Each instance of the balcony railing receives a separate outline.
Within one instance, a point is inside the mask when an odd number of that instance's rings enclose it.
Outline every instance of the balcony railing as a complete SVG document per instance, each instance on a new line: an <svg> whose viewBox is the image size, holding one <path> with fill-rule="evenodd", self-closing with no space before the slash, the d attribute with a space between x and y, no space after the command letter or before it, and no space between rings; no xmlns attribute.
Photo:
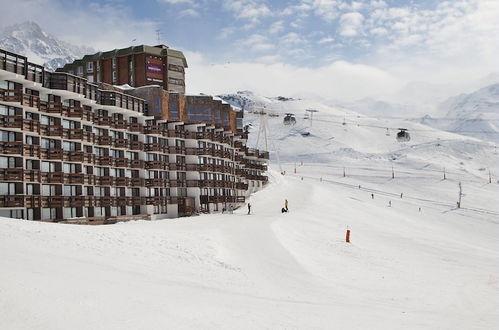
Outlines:
<svg viewBox="0 0 499 330"><path fill-rule="evenodd" d="M168 170L168 165L170 165L166 162L160 161L145 161L145 168L148 169L153 169Z"/></svg>
<svg viewBox="0 0 499 330"><path fill-rule="evenodd" d="M55 149L49 148L40 148L40 157L41 159L58 160L62 160L63 158L63 150L59 148L53 148Z"/></svg>
<svg viewBox="0 0 499 330"><path fill-rule="evenodd" d="M23 126L23 120L22 115L10 115L12 116L4 115L0 115L0 127L7 128L22 128Z"/></svg>
<svg viewBox="0 0 499 330"><path fill-rule="evenodd" d="M23 142L21 141L16 141L10 142L0 141L0 153L7 154L23 154Z"/></svg>

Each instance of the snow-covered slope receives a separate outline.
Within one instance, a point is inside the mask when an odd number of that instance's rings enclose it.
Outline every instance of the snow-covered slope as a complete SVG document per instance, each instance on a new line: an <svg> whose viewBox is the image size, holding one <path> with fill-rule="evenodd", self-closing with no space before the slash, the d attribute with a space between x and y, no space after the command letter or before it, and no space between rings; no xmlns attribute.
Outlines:
<svg viewBox="0 0 499 330"><path fill-rule="evenodd" d="M91 54L96 52L91 48L87 47L75 46L60 40L44 31L39 25L31 21L21 23L7 27L2 31L0 31L0 47L9 51L29 57L29 61L39 64L43 64L48 70L53 70L86 54Z"/></svg>
<svg viewBox="0 0 499 330"><path fill-rule="evenodd" d="M492 144L476 139L433 129L421 124L408 121L370 118L348 110L305 100L279 101L259 98L266 110L280 116L267 118L270 137L267 142L272 152L270 186L251 197L252 216L243 207L232 214L218 214L156 222L141 221L98 227L42 223L0 218L0 305L5 313L0 318L0 329L236 329L495 329L499 327L499 280L497 242L499 231L498 156ZM251 125L250 143L255 145L260 121L259 115L247 112L245 121ZM397 142L394 135L399 127L407 128L412 140L404 143ZM296 113L296 126L284 126L283 113ZM312 123L304 117L306 108L318 110ZM462 208L455 208L459 197L459 181L462 187ZM280 213L286 198L289 202L290 213ZM347 228L351 230L351 244L343 242Z"/></svg>

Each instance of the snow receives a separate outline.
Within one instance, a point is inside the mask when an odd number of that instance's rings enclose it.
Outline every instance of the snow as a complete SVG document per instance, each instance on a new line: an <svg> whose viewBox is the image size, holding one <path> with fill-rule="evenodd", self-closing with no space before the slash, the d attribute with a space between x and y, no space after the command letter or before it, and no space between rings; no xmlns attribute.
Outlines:
<svg viewBox="0 0 499 330"><path fill-rule="evenodd" d="M269 129L286 175L281 175L276 152L272 153L270 185L251 197L252 215L244 207L231 214L215 214L157 222L138 221L106 226L65 225L0 218L0 329L255 329L495 329L499 327L499 256L496 248L499 231L499 195L497 155L489 142L437 130L417 123L364 117L345 109L333 108L304 100L282 102L270 101L267 108L282 116L269 118ZM402 144L395 141L394 130L386 137L385 127L408 127L412 141ZM256 143L259 117L247 112L246 121L253 124L250 138L252 145ZM282 113L297 113L296 126L284 126ZM304 109L318 108L312 127L303 117ZM463 186L462 208L456 209L459 181ZM286 198L289 202L290 213L280 213ZM351 244L344 241L347 228L351 230ZM492 183L488 183L488 170L492 172ZM303 137L301 131L309 131L311 136Z"/></svg>

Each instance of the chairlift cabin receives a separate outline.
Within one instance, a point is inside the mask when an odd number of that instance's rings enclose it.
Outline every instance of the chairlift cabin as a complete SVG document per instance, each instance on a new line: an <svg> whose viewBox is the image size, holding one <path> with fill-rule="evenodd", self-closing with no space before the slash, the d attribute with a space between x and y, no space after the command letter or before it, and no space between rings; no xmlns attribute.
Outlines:
<svg viewBox="0 0 499 330"><path fill-rule="evenodd" d="M407 129L399 128L399 133L398 131L397 136L396 138L398 142L406 142L410 140L410 135L407 131Z"/></svg>
<svg viewBox="0 0 499 330"><path fill-rule="evenodd" d="M290 113L286 113L286 115L283 120L283 124L286 125L295 125L296 123L296 119L294 115L295 114Z"/></svg>

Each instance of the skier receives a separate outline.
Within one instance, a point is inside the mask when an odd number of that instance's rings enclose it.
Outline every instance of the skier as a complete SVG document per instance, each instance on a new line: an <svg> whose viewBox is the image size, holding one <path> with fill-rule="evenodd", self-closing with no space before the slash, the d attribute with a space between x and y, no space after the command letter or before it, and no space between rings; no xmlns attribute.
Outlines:
<svg viewBox="0 0 499 330"><path fill-rule="evenodd" d="M248 213L246 214L250 215L251 209L251 205L249 202L247 208L248 206Z"/></svg>
<svg viewBox="0 0 499 330"><path fill-rule="evenodd" d="M287 213L288 211L288 202L286 198L285 200L285 209Z"/></svg>
<svg viewBox="0 0 499 330"><path fill-rule="evenodd" d="M401 200L403 197L403 193L401 191L400 196Z"/></svg>
<svg viewBox="0 0 499 330"><path fill-rule="evenodd" d="M233 214L233 206L231 203L229 206L229 213L232 214Z"/></svg>
<svg viewBox="0 0 499 330"><path fill-rule="evenodd" d="M391 201L390 199L389 204L388 206L391 207Z"/></svg>
<svg viewBox="0 0 499 330"><path fill-rule="evenodd" d="M374 198L374 194L372 192L371 197L373 200Z"/></svg>

